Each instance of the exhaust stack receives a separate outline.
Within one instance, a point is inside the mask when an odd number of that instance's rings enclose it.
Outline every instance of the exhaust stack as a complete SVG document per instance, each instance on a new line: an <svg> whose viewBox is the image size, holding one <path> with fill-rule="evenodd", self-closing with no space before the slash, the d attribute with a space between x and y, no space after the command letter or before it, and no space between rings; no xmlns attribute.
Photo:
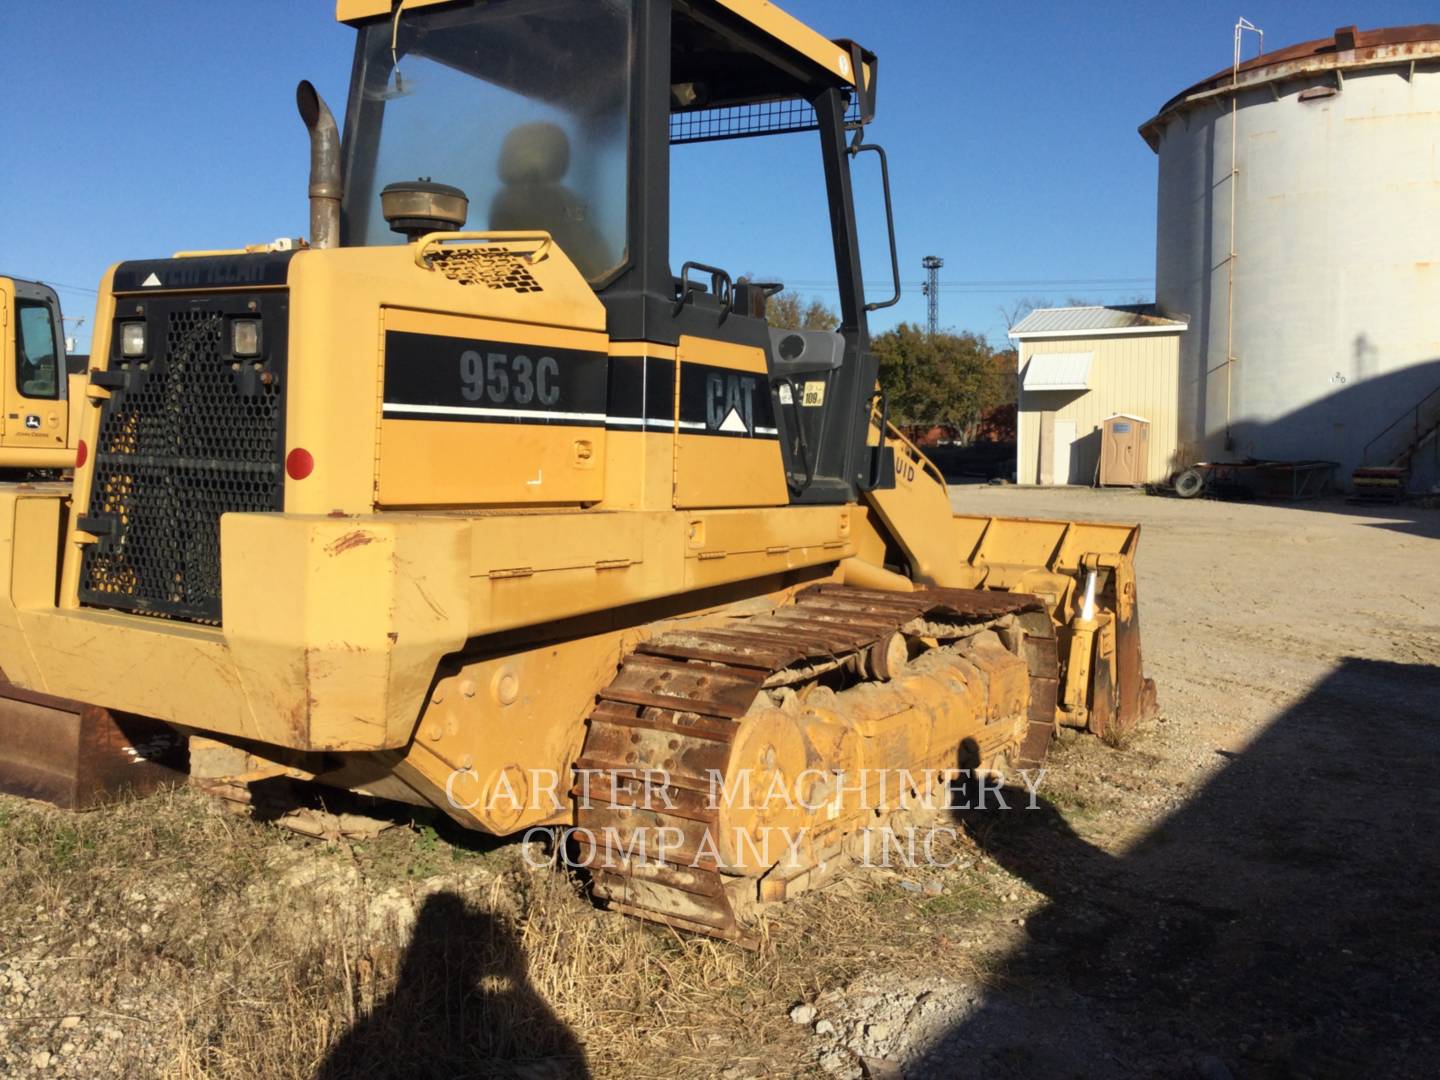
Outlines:
<svg viewBox="0 0 1440 1080"><path fill-rule="evenodd" d="M339 131L333 115L310 81L304 79L297 85L296 97L299 113L309 132L311 153L311 166L309 182L310 220L310 243L313 248L328 248L338 246L340 234L340 209L342 192Z"/></svg>

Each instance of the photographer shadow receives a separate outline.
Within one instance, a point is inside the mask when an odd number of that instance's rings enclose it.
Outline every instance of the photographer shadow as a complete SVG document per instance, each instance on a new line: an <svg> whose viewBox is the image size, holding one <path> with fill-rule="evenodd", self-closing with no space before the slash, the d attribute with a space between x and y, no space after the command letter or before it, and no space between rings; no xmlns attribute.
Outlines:
<svg viewBox="0 0 1440 1080"><path fill-rule="evenodd" d="M425 900L400 963L394 989L335 1044L315 1074L315 1080L363 1080L367 1078L514 1078L518 1080L570 1080L589 1076L582 1045L529 983L523 952L512 930L498 916L470 909L462 898L452 893L436 893Z"/></svg>

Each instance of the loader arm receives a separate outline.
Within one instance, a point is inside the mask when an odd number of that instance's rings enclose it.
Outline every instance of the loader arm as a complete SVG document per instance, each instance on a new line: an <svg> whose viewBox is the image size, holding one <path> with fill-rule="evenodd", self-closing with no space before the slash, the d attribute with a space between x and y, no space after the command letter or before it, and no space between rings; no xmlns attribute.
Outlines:
<svg viewBox="0 0 1440 1080"><path fill-rule="evenodd" d="M1154 682L1144 677L1134 559L1139 537L1139 525L1103 522L1074 522L954 514L943 473L908 438L887 422L882 441L880 416L871 414L870 443L894 448L895 485L868 491L864 497L878 521L889 551L902 554L911 580L930 585L1027 593L1043 597L1056 628L1061 658L1061 678L1057 721L1110 737L1128 730L1155 710Z"/></svg>

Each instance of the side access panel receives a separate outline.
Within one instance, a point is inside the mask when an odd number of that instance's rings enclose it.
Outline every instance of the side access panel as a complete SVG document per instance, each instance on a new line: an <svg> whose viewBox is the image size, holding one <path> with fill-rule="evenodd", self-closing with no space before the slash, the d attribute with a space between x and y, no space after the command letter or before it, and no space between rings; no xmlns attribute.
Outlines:
<svg viewBox="0 0 1440 1080"><path fill-rule="evenodd" d="M678 390L674 504L678 509L788 505L789 500L764 351L759 348L682 335L677 348Z"/></svg>
<svg viewBox="0 0 1440 1080"><path fill-rule="evenodd" d="M383 312L383 365L377 500L383 506L572 504L598 502L604 495L605 428L608 386L608 339L601 333L389 308Z"/></svg>
<svg viewBox="0 0 1440 1080"><path fill-rule="evenodd" d="M64 556L63 541L68 523L69 484L0 485L0 687L11 681L30 687L44 686L21 614L27 610L53 609L56 604L60 569Z"/></svg>

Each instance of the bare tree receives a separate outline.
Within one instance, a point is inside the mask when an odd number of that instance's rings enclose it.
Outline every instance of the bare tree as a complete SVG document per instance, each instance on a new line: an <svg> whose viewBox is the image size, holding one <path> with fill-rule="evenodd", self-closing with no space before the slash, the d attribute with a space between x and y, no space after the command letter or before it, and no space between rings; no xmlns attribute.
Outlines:
<svg viewBox="0 0 1440 1080"><path fill-rule="evenodd" d="M1048 299L1036 297L1024 297L1014 300L1010 305L997 307L999 313L1006 326L1007 333L1011 330L1030 313L1035 310L1052 306Z"/></svg>

